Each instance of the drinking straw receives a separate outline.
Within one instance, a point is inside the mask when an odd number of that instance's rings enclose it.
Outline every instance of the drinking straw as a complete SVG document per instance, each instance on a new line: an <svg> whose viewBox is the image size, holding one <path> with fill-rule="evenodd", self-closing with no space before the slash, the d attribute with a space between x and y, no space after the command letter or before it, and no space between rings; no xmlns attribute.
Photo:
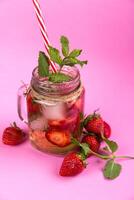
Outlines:
<svg viewBox="0 0 134 200"><path fill-rule="evenodd" d="M40 5L38 1L39 0L32 0L33 2L34 7L37 18L39 25L40 29L43 39L46 50L49 58L50 58L49 53L49 49L50 43L48 37L47 30L46 32L46 27L44 21L44 20L41 9ZM50 60L50 64L53 72L57 72L57 70L56 66L54 62Z"/></svg>

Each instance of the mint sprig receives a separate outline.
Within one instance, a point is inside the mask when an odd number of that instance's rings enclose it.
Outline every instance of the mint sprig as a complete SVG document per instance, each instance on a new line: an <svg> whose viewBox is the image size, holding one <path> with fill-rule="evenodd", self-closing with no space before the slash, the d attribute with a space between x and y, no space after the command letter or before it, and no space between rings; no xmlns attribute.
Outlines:
<svg viewBox="0 0 134 200"><path fill-rule="evenodd" d="M65 82L71 80L71 79L69 76L62 73L61 70L63 66L71 66L80 65L82 68L86 63L87 65L87 61L82 61L78 59L78 56L81 55L82 50L80 49L75 49L71 51L70 50L69 45L69 41L67 37L63 36L61 36L60 40L62 52L56 48L52 46L49 46L49 51L48 49L49 56L48 57L47 57L44 52L40 51L39 53L38 64L38 73L40 77L48 77L51 82L58 83ZM49 69L50 65L50 60L59 65L59 69L57 73L52 74ZM49 57L50 57L50 59L48 58Z"/></svg>
<svg viewBox="0 0 134 200"><path fill-rule="evenodd" d="M61 36L60 40L62 52L61 52L57 49L51 46L49 48L49 52L50 58L53 62L57 63L60 67L60 69L65 65L69 66L80 65L82 68L83 66L83 65L87 64L87 61L82 61L77 58L77 57L81 55L82 51L81 49L75 49L70 52L69 43L69 41L67 37L63 36ZM60 55L62 54L63 56Z"/></svg>

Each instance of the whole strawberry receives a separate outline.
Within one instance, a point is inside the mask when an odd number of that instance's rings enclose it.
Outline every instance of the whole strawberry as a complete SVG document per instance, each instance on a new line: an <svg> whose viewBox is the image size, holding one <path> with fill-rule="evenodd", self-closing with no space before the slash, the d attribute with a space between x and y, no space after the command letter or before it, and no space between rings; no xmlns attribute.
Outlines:
<svg viewBox="0 0 134 200"><path fill-rule="evenodd" d="M26 140L26 134L15 124L17 123L13 123L13 126L11 126L5 129L3 133L2 140L4 144L9 145L17 145L23 142L24 142L25 138Z"/></svg>
<svg viewBox="0 0 134 200"><path fill-rule="evenodd" d="M104 130L104 124L103 120L99 114L96 114L96 110L93 114L89 115L88 115L84 121L84 126L87 131L90 132L100 135L101 135L101 134Z"/></svg>
<svg viewBox="0 0 134 200"><path fill-rule="evenodd" d="M109 124L104 121L104 136L105 138L109 138L111 135L111 128Z"/></svg>
<svg viewBox="0 0 134 200"><path fill-rule="evenodd" d="M97 154L98 152L100 147L100 143L96 136L91 135L87 135L83 137L82 142L83 143L87 143L92 151L96 152ZM90 152L88 156L91 155Z"/></svg>
<svg viewBox="0 0 134 200"><path fill-rule="evenodd" d="M68 154L64 159L61 167L60 170L59 174L62 176L74 176L80 173L84 170L85 166L83 159L81 155L75 152L72 152Z"/></svg>

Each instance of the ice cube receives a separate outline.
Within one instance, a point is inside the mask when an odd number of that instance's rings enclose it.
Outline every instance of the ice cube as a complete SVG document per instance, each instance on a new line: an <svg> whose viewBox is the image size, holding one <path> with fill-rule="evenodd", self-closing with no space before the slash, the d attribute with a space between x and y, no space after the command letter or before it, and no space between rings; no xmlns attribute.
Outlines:
<svg viewBox="0 0 134 200"><path fill-rule="evenodd" d="M36 130L36 129L39 130L45 130L47 127L47 119L42 116L40 117L39 117L34 120L30 122L30 127L31 129Z"/></svg>
<svg viewBox="0 0 134 200"><path fill-rule="evenodd" d="M53 119L60 120L61 120L65 118L66 110L66 108L65 103L59 102L53 105L44 105L43 112L44 116L48 119L55 120Z"/></svg>

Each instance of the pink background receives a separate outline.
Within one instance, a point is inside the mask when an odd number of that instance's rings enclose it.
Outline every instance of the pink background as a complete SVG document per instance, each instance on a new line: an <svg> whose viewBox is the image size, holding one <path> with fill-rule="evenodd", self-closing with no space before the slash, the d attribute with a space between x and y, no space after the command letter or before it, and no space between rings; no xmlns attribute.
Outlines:
<svg viewBox="0 0 134 200"><path fill-rule="evenodd" d="M72 44L72 48L75 47L84 49L82 58L89 60L88 66L81 71L82 77L86 90L86 102L85 113L91 112L97 108L100 108L103 117L111 124L112 130L112 139L116 140L120 146L118 154L125 154L134 155L134 82L134 0L129 0L41 0L42 9L45 15L46 22L49 35L52 44L58 47L59 36L63 34L68 36ZM120 177L113 181L104 180L101 170L103 163L96 158L90 158L88 168L80 175L73 178L63 178L58 175L58 171L62 161L62 158L47 155L39 152L32 148L28 142L16 147L4 146L0 140L0 200L45 200L63 200L74 199L81 200L82 198L86 200L92 199L109 200L134 200L134 161L121 161L123 168ZM8 126L10 122L17 121L20 126L25 127L17 117L16 104L16 95L18 87L21 85L21 80L25 81L26 83L30 81L31 73L32 69L37 65L37 56L39 50L44 50L44 48L33 8L32 1L25 0L21 1L15 0L0 0L0 92L1 96L0 101L0 134L2 135L3 129Z"/></svg>

